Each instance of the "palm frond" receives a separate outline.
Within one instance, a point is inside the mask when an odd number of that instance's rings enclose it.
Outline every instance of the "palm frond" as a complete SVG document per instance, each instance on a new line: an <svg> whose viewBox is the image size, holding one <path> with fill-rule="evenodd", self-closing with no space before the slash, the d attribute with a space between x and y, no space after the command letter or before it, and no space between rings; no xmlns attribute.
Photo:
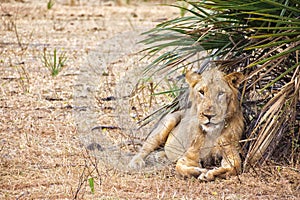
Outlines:
<svg viewBox="0 0 300 200"><path fill-rule="evenodd" d="M281 138L283 133L289 130L287 126L288 126L290 120L293 120L296 114L296 109L290 106L298 99L294 99L299 95L300 86L299 88L299 80L300 76L289 83L285 85L279 93L278 93L266 103L261 111L255 127L252 131L249 137L252 138L256 137L256 141L251 143L244 165L247 166L248 162L253 165L262 158L267 149L270 145L272 141L276 140L276 144Z"/></svg>

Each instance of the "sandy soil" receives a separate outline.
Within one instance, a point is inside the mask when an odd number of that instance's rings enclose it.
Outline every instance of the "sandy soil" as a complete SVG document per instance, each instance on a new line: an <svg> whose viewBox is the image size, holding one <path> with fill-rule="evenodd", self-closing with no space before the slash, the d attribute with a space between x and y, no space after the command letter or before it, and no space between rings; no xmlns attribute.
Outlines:
<svg viewBox="0 0 300 200"><path fill-rule="evenodd" d="M184 180L177 177L171 166L155 172L130 173L103 165L82 145L97 140L97 135L82 134L87 129L101 125L110 126L103 128L109 135L125 134L124 127L133 129L134 123L125 121L123 115L128 111L121 106L124 102L107 101L107 97L122 95L131 90L132 84L146 61L139 61L142 55L138 52L144 47L135 43L143 38L138 34L152 27L164 20L174 18L180 14L176 9L147 3L117 5L113 2L105 1L57 1L53 8L48 10L46 1L33 0L17 1L0 1L0 121L0 199L7 199L204 199L300 199L300 177L299 170L270 163L266 166L227 180L218 180L210 183L200 182L195 179ZM56 77L52 76L41 60L44 49L51 54L55 49L59 52L65 52L68 59L66 67ZM94 180L95 191L91 191L89 181ZM126 113L131 117L137 113ZM110 128L117 127L116 131Z"/></svg>

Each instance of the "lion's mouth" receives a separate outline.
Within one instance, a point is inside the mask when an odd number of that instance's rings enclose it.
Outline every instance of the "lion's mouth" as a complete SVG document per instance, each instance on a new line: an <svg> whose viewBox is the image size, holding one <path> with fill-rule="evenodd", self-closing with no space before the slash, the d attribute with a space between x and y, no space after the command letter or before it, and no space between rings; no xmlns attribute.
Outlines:
<svg viewBox="0 0 300 200"><path fill-rule="evenodd" d="M204 130L208 131L212 131L220 128L220 126L223 126L219 123L214 123L210 121L208 122L201 125L201 126Z"/></svg>
<svg viewBox="0 0 300 200"><path fill-rule="evenodd" d="M213 122L208 122L203 125L209 127L214 127L218 125L219 124L211 123Z"/></svg>
<svg viewBox="0 0 300 200"><path fill-rule="evenodd" d="M212 119L206 119L202 121L202 124L206 126L214 126L219 124L216 120Z"/></svg>

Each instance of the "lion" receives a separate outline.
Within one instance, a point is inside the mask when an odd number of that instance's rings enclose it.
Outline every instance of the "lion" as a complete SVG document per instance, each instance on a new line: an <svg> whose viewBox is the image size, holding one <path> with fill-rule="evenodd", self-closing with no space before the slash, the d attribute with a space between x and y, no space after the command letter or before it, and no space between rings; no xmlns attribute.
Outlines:
<svg viewBox="0 0 300 200"><path fill-rule="evenodd" d="M243 74L236 72L226 75L216 68L206 70L201 74L190 71L186 73L186 81L189 86L189 100L191 104L188 108L171 113L162 118L150 134L137 154L130 161L129 166L134 169L140 169L144 167L145 163L144 159L152 152L162 145L164 145L164 155L170 160L177 163L175 169L178 174L184 177L198 177L199 180L210 181L215 180L216 177L226 178L232 175L237 175L241 170L240 146L239 144L244 128L244 123L242 111L238 98L238 87L243 79ZM215 159L220 159L221 162L219 167L211 168L203 168L201 164Z"/></svg>

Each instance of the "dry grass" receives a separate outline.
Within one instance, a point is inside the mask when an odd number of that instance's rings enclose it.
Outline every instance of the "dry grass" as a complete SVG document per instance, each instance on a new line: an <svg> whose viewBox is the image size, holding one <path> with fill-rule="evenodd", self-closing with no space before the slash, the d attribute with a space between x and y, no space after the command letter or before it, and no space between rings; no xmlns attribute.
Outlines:
<svg viewBox="0 0 300 200"><path fill-rule="evenodd" d="M2 14L0 30L0 98L0 199L70 199L74 198L83 199L195 199L293 199L300 198L299 188L300 172L289 168L277 168L270 164L267 168L252 172L227 180L220 180L210 183L204 183L193 179L183 180L175 176L172 167L160 171L149 173L131 174L118 171L106 167L88 154L81 144L74 119L73 112L74 105L73 90L80 67L91 49L96 49L109 38L120 35L124 36L125 31L134 31L140 28L151 27L158 21L167 17L174 16L174 10L154 7L149 8L149 4L122 6L124 7L99 6L91 3L83 6L70 6L57 3L51 10L46 10L46 3L31 0L26 3L19 2L1 3L0 8ZM54 79L42 65L40 58L42 50L45 46L49 49L60 48L65 50L69 59L66 68ZM129 68L121 68L130 60L131 52L107 68L109 74L99 77L100 81L108 91L101 93L103 98L111 95L117 79L127 74ZM106 102L99 111L98 123L103 124L116 125L115 115L107 108L114 106L111 102ZM93 177L95 180L95 193L92 195L87 179ZM18 31L19 39L15 36L14 25Z"/></svg>

